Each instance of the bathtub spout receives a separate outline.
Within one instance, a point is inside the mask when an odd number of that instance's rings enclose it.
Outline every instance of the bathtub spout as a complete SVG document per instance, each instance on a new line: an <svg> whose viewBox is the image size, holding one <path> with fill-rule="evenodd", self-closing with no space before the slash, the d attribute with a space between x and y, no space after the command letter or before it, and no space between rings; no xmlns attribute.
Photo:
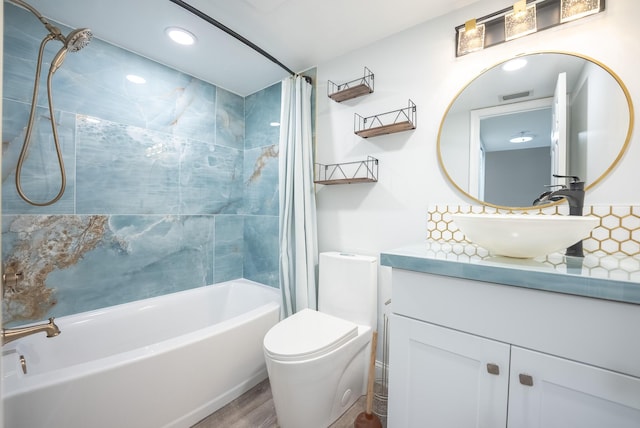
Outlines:
<svg viewBox="0 0 640 428"><path fill-rule="evenodd" d="M2 345L3 345L17 339L37 333L42 332L46 332L46 337L54 337L60 334L61 332L57 325L54 322L54 318L49 318L49 323L18 328L2 329Z"/></svg>

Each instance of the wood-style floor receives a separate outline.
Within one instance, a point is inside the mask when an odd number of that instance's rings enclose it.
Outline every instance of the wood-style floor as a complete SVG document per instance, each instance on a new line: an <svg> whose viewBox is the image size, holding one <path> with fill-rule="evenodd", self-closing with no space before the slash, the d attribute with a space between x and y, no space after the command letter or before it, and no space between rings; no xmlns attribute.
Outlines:
<svg viewBox="0 0 640 428"><path fill-rule="evenodd" d="M195 425L191 428L278 428L277 420L268 379L255 386L249 391ZM365 408L365 397L361 397L339 420L332 424L330 428L344 428L353 427L356 418Z"/></svg>

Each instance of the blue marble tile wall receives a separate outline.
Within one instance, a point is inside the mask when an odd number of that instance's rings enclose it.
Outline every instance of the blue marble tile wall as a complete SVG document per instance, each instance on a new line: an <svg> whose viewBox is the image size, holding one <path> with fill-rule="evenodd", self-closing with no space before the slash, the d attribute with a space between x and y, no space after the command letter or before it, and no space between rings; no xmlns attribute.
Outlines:
<svg viewBox="0 0 640 428"><path fill-rule="evenodd" d="M258 282L271 285L279 283L278 265L279 259L278 234L279 230L278 213L279 208L278 175L278 150L279 128L269 124L280 121L281 85L277 84L249 96L245 100L245 141L243 182L245 183L244 201L244 250L246 256L244 260L245 277ZM274 235L276 239L268 239Z"/></svg>
<svg viewBox="0 0 640 428"><path fill-rule="evenodd" d="M29 115L38 47L45 34L43 26L27 11L5 3L4 36L2 198L2 272L23 272L20 281L6 284L3 305L3 321L9 325L80 312L242 277L278 287L278 128L269 125L280 116L280 83L245 98L96 39L78 53L70 53L53 78L54 105L67 176L66 192L60 201L48 207L35 207L22 202L15 189L15 170ZM35 201L47 201L58 192L60 180L46 99L46 84L41 83L33 141L21 175L24 192ZM44 78L50 61L61 46L53 41L45 52ZM148 83L140 85L127 81L126 74L142 75Z"/></svg>

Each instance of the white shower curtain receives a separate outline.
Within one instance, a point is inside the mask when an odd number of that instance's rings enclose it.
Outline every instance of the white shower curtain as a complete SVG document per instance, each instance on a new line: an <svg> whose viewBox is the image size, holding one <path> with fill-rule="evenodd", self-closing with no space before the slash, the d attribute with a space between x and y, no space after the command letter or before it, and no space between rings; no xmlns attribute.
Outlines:
<svg viewBox="0 0 640 428"><path fill-rule="evenodd" d="M305 308L317 309L316 269L318 262L315 195L313 179L314 175L311 118L311 85L303 76L295 75L282 81L281 118L279 149L279 233L280 255L280 284L283 300L282 315L287 317Z"/></svg>

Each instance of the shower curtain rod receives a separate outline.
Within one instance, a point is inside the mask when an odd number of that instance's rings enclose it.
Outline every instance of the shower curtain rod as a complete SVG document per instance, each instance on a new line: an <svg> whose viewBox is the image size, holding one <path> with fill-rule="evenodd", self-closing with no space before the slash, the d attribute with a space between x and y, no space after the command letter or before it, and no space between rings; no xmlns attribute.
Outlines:
<svg viewBox="0 0 640 428"><path fill-rule="evenodd" d="M291 70L267 52L247 39L213 18L185 2L181 0L169 0L172 2L180 6L223 31L248 46L285 70L290 74L295 76L297 74ZM305 79L309 79L306 75Z"/></svg>

